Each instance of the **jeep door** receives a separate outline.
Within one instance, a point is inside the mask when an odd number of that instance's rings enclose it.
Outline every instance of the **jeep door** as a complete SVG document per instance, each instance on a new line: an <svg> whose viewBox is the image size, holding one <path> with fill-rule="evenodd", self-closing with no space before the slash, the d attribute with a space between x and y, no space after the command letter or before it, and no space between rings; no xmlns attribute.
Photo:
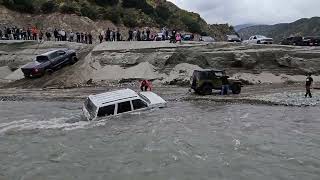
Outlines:
<svg viewBox="0 0 320 180"><path fill-rule="evenodd" d="M213 88L216 89L221 89L222 87L222 79L221 79L223 75L223 73L221 72L213 72L214 74L214 79L213 86L214 84Z"/></svg>

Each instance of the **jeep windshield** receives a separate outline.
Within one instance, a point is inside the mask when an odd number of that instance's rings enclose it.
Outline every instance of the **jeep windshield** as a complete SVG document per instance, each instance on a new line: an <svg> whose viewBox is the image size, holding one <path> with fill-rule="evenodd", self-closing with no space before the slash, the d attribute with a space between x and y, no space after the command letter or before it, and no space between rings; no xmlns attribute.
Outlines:
<svg viewBox="0 0 320 180"><path fill-rule="evenodd" d="M86 110L89 112L91 118L95 117L95 115L97 108L90 99L91 98L87 98L84 105L85 105Z"/></svg>
<svg viewBox="0 0 320 180"><path fill-rule="evenodd" d="M194 77L198 77L200 80L207 79L212 79L214 77L220 77L224 75L224 72L222 71L195 71L194 73Z"/></svg>
<svg viewBox="0 0 320 180"><path fill-rule="evenodd" d="M37 56L36 59L36 61L41 63L42 62L50 61L49 60L47 56Z"/></svg>

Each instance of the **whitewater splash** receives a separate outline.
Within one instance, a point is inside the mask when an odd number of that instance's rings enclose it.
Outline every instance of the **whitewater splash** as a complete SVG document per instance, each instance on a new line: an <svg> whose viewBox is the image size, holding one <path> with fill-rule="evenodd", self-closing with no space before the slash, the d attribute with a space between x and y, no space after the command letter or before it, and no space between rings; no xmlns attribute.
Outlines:
<svg viewBox="0 0 320 180"><path fill-rule="evenodd" d="M75 120L73 121L69 119L71 118L62 117L60 118L54 118L42 121L37 121L29 119L18 120L6 123L0 123L0 135L3 134L10 132L30 131L35 130L58 130L67 131L81 129L85 129L102 126L106 125L108 121L107 119L99 121L89 122L91 121L79 120Z"/></svg>
<svg viewBox="0 0 320 180"><path fill-rule="evenodd" d="M84 128L90 124L89 122L84 121L80 121L72 123L69 123L66 121L70 119L68 118L53 118L48 120L42 121L36 121L28 119L26 119L14 121L7 123L1 123L0 126L0 134L13 131L26 131L42 129L50 130L51 129L71 130L75 129Z"/></svg>

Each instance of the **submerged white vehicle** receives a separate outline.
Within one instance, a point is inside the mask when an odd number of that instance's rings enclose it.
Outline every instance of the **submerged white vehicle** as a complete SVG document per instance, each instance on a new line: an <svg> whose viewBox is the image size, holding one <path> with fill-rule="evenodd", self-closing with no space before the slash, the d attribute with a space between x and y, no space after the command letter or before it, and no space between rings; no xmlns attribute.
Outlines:
<svg viewBox="0 0 320 180"><path fill-rule="evenodd" d="M112 116L121 114L150 109L155 108L162 108L166 106L167 102L160 97L156 94L152 92L143 92L137 93L130 89L125 89L94 95L90 95L86 100L83 106L83 112L85 117L90 121L94 120L100 117Z"/></svg>

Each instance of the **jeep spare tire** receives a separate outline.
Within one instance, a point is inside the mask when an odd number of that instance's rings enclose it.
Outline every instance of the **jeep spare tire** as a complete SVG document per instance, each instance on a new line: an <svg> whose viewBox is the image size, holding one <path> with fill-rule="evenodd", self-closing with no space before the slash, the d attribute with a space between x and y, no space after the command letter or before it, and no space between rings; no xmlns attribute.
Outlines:
<svg viewBox="0 0 320 180"><path fill-rule="evenodd" d="M235 94L240 94L241 92L241 85L239 84L233 84L231 87L232 93Z"/></svg>

